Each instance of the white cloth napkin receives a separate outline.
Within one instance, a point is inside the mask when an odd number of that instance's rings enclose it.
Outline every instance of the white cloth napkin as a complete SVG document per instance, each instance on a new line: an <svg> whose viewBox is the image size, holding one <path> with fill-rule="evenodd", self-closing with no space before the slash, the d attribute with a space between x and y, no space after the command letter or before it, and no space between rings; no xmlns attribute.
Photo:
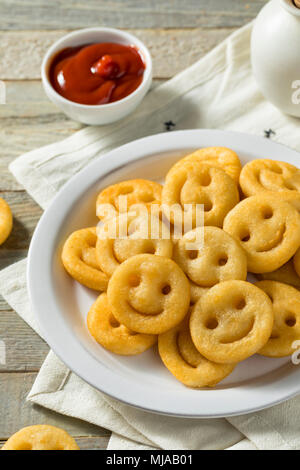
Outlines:
<svg viewBox="0 0 300 470"><path fill-rule="evenodd" d="M264 131L271 129L276 133L271 135L275 140L300 150L299 131L299 120L285 116L264 99L258 89L251 73L249 46L252 24L239 30L194 65L149 93L139 108L131 117L111 126L86 128L63 141L28 153L20 157L11 164L10 169L17 179L43 208L47 207L56 193L69 178L91 161L112 148L140 137L164 131L164 122L172 120L177 129L206 128L218 128L264 135ZM30 401L64 414L85 420L113 431L108 449L147 449L151 448L176 449L300 449L299 415L300 397L259 413L226 419L201 420L183 419L155 415L135 409L112 399L95 390L70 371L51 351L41 369L28 397ZM31 310L26 287L26 259L7 268L0 273L0 291L6 300L33 329L39 329Z"/></svg>

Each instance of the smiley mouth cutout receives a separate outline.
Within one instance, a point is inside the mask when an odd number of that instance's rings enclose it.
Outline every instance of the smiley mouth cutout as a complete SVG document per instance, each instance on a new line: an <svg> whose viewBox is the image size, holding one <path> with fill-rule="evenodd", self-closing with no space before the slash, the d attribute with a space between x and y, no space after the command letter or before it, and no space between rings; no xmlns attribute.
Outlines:
<svg viewBox="0 0 300 470"><path fill-rule="evenodd" d="M133 307L130 301L127 301L127 304L130 309L137 315L141 315L146 317L155 316L161 315L164 311L164 309L163 309L159 311L154 313L150 313L142 312L138 310Z"/></svg>
<svg viewBox="0 0 300 470"><path fill-rule="evenodd" d="M181 332L179 331L176 336L176 345L178 352L179 355L182 360L187 366L192 368L195 369L200 365L201 361L201 356L199 352L198 352L195 347L195 352L198 357L198 359L196 362L194 361L190 358L185 357L182 352L180 346L180 336Z"/></svg>
<svg viewBox="0 0 300 470"><path fill-rule="evenodd" d="M279 246L283 241L286 230L286 226L284 223L277 231L275 236L272 240L268 240L264 246L256 249L257 252L267 252L273 250Z"/></svg>
<svg viewBox="0 0 300 470"><path fill-rule="evenodd" d="M220 340L220 343L223 344L229 344L234 343L238 341L240 341L247 337L251 332L253 329L255 321L255 318L252 318L248 327L243 331L235 332L233 330L232 335L227 334L226 337L226 339Z"/></svg>

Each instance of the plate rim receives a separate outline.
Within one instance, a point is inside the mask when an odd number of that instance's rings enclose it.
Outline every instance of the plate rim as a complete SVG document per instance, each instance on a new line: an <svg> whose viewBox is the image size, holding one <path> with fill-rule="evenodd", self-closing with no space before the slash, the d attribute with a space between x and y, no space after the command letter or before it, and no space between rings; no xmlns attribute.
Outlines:
<svg viewBox="0 0 300 470"><path fill-rule="evenodd" d="M53 258L52 248L57 245L56 233L62 224L57 223L57 231L53 230L53 218L57 212L55 208L62 200L67 201L59 218L59 221L78 198L73 195L81 195L104 177L136 161L165 152L169 152L185 148L194 148L223 143L224 147L236 147L240 141L242 147L250 144L266 149L266 154L283 149L288 158L300 158L300 153L280 143L258 136L239 132L209 129L175 131L152 135L125 144L99 156L71 178L57 193L40 219L34 232L29 248L27 268L27 281L29 296L34 315L37 319L43 337L54 352L73 372L97 390L121 402L144 411L165 415L186 418L216 418L246 414L268 408L291 398L300 393L300 382L295 375L300 375L296 370L287 376L262 387L266 395L271 394L274 398L255 399L257 394L254 393L254 402L244 386L237 387L233 395L239 395L240 388L244 396L242 405L230 405L235 399L230 397L230 392L235 388L209 390L205 389L197 390L198 394L202 393L201 400L203 404L201 412L193 410L190 402L180 406L175 410L169 399L156 392L154 399L152 388L150 395L143 386L132 396L129 379L125 379L107 368L86 350L83 344L68 335L72 352L65 348L55 336L57 329L49 331L47 321L52 308L58 314L54 299L50 299L49 307L45 309L45 298L51 297L51 269ZM219 392L227 396L223 407L217 404L213 407L213 395ZM84 360L85 367L80 368L72 359L73 350ZM59 325L62 329L59 333L66 333L68 329L62 317ZM103 383L101 389L97 378L100 370ZM149 153L144 153L148 143L154 149ZM45 235L50 236L50 244L44 245ZM97 367L97 374L91 374L90 369ZM202 144L200 140L210 140L211 144ZM192 145L182 144L186 138ZM45 263L41 263L41 251L43 247L42 255ZM41 282L43 287L35 288ZM274 394L274 384L278 387ZM125 388L129 386L130 392Z"/></svg>

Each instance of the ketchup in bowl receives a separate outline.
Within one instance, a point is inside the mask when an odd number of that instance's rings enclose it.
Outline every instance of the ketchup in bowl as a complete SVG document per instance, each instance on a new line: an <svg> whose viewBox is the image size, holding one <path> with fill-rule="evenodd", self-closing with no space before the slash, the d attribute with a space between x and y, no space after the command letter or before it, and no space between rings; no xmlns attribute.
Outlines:
<svg viewBox="0 0 300 470"><path fill-rule="evenodd" d="M138 49L133 46L129 46L113 43L100 43L66 48L56 54L50 66L49 73L49 79L55 91L68 100L85 105L98 105L115 102L124 98L138 88L142 81L145 68L145 65Z"/></svg>

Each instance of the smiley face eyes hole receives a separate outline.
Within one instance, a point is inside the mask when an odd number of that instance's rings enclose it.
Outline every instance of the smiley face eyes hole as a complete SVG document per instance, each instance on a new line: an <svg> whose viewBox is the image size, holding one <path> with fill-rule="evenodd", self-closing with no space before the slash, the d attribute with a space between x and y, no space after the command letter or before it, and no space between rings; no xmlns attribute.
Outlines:
<svg viewBox="0 0 300 470"><path fill-rule="evenodd" d="M284 182L284 186L289 190L298 190L298 188L291 183L289 182Z"/></svg>
<svg viewBox="0 0 300 470"><path fill-rule="evenodd" d="M121 325L120 324L112 315L109 319L109 322L112 328L117 328Z"/></svg>
<svg viewBox="0 0 300 470"><path fill-rule="evenodd" d="M208 212L212 210L213 205L211 201L208 201L203 204L204 208L204 212Z"/></svg>
<svg viewBox="0 0 300 470"><path fill-rule="evenodd" d="M163 295L168 295L171 291L171 286L168 284L166 284L166 285L162 287L161 291Z"/></svg>
<svg viewBox="0 0 300 470"><path fill-rule="evenodd" d="M264 219L268 219L272 218L273 214L273 210L269 207L264 207L266 208L263 208L262 212L262 216Z"/></svg>
<svg viewBox="0 0 300 470"><path fill-rule="evenodd" d="M293 315L290 316L285 319L285 324L290 327L291 327L295 326L296 322L296 320L295 316L291 316Z"/></svg>
<svg viewBox="0 0 300 470"><path fill-rule="evenodd" d="M185 253L187 253L187 257L192 260L196 259L198 256L198 251L196 250L189 250Z"/></svg>
<svg viewBox="0 0 300 470"><path fill-rule="evenodd" d="M206 174L201 175L200 180L200 182L199 180L201 186L209 186L211 183L211 177L208 173Z"/></svg>
<svg viewBox="0 0 300 470"><path fill-rule="evenodd" d="M244 298L241 298L237 300L235 307L237 310L241 310L246 306L246 302Z"/></svg>
<svg viewBox="0 0 300 470"><path fill-rule="evenodd" d="M129 278L129 283L130 287L137 287L140 283L140 279L138 275L131 275Z"/></svg>
<svg viewBox="0 0 300 470"><path fill-rule="evenodd" d="M240 236L240 240L243 242L248 242L250 239L250 235L249 231L244 231Z"/></svg>
<svg viewBox="0 0 300 470"><path fill-rule="evenodd" d="M217 328L219 323L218 324L218 320L215 318L212 318L208 319L208 320L205 325L207 329L213 330Z"/></svg>
<svg viewBox="0 0 300 470"><path fill-rule="evenodd" d="M219 257L218 264L219 266L223 266L227 264L228 260L228 257L225 255L223 256L220 258Z"/></svg>
<svg viewBox="0 0 300 470"><path fill-rule="evenodd" d="M129 333L128 331L129 336L135 336L139 333L130 330Z"/></svg>

